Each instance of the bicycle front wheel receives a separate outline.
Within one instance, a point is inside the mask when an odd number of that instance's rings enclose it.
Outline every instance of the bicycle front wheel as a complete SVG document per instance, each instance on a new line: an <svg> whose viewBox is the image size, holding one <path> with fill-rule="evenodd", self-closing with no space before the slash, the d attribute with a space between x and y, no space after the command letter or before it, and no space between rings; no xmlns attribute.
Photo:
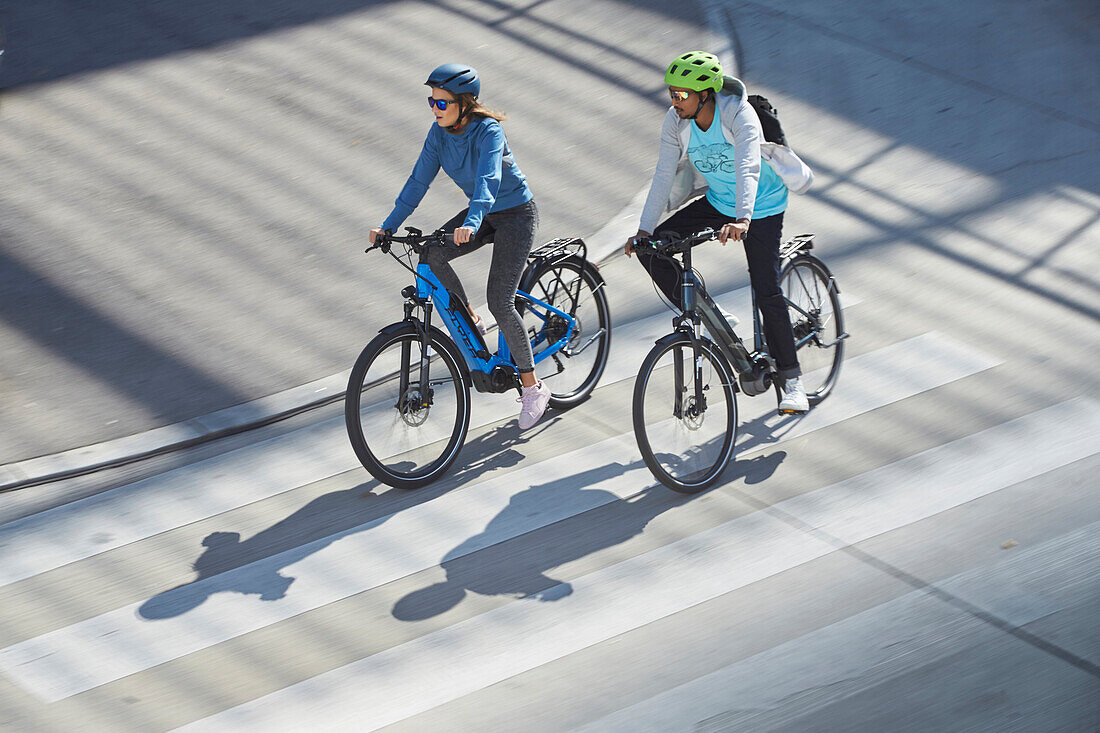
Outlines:
<svg viewBox="0 0 1100 733"><path fill-rule="evenodd" d="M542 267L528 288L532 296L570 315L575 321L574 330L565 348L536 365L536 376L551 388L550 405L561 410L580 403L590 395L603 372L607 362L611 338L611 321L603 280L591 265L576 259L566 259ZM545 323L528 311L525 315L525 326L535 331L533 346L535 350L560 340L567 332L567 323L559 316L551 315Z"/></svg>
<svg viewBox="0 0 1100 733"><path fill-rule="evenodd" d="M834 386L838 377L844 350L844 334L843 315L835 283L825 267L813 257L800 256L787 263L780 275L781 290L788 301L788 309L794 334L799 363L803 374L802 379L810 404L815 405L824 400Z"/></svg>
<svg viewBox="0 0 1100 733"><path fill-rule="evenodd" d="M643 361L635 385L632 408L635 436L644 461L655 477L665 486L682 493L696 493L714 484L732 457L736 435L737 413L732 370L712 342L701 340L695 349L686 334L660 340Z"/></svg>
<svg viewBox="0 0 1100 733"><path fill-rule="evenodd" d="M355 453L366 469L379 481L398 488L418 488L438 478L451 466L462 446L470 421L470 396L468 380L461 357L449 339L432 328L426 359L420 334L411 325L382 332L368 344L352 369L345 401L345 417L348 434Z"/></svg>

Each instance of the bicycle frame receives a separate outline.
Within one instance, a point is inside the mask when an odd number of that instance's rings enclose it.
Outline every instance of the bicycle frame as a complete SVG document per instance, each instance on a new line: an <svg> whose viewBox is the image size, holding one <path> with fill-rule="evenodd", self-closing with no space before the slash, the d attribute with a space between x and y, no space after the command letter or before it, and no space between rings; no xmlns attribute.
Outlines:
<svg viewBox="0 0 1100 733"><path fill-rule="evenodd" d="M684 262L681 283L681 301L683 305L683 313L674 319L674 329L691 333L693 344L701 335L700 326L705 327L723 354L729 361L738 375L753 370L753 356L738 336L728 325L707 292L700 287L691 265L691 249L683 251ZM755 353L761 352L762 342L758 327L755 327ZM683 325L689 320L692 324L691 329ZM755 294L752 301L755 320Z"/></svg>
<svg viewBox="0 0 1100 733"><path fill-rule="evenodd" d="M694 273L687 268L690 264L690 252L685 252L685 279L690 278L692 282L690 302L687 298L688 290L684 290L684 303L691 302L692 309L702 317L703 324L738 375L753 372L756 367L756 360L761 357L772 358L765 349L762 325L755 292L750 289L753 319L753 346L750 351L733 330L728 328L715 303L704 290L696 290ZM782 255L782 260L793 260L801 257L815 260L828 272L824 264L804 252L794 249ZM786 306L809 320L813 318L811 313L784 296ZM795 341L795 348L799 349L816 336L812 332ZM830 273L829 290L840 291ZM829 347L833 343L821 345Z"/></svg>
<svg viewBox="0 0 1100 733"><path fill-rule="evenodd" d="M427 264L421 263L416 266L416 279L415 301L424 308L424 337L426 341L434 304L452 339L458 347L470 370L488 374L497 366L515 368L511 354L502 333L498 333L498 347L496 353L489 353L485 342L477 331L468 315L465 304L452 301L451 293L445 288ZM538 338L531 344L535 365L562 349L569 343L575 329L575 320L568 314L522 291L517 290L517 296L530 306L530 311L545 324L551 314L564 318L569 327L563 337L536 350L539 342ZM411 306L406 303L406 320L412 320Z"/></svg>
<svg viewBox="0 0 1100 733"><path fill-rule="evenodd" d="M773 358L767 351L764 342L762 325L755 291L751 292L753 332L752 349L748 348L722 315L714 301L700 285L692 267L691 246L681 251L683 261L680 285L683 312L673 321L675 332L687 334L692 346L694 361L698 370L700 364L698 344L704 328L737 377L734 389L750 396L760 395L769 389L775 370ZM791 260L801 257L812 258L802 249L812 247L812 236L800 235L786 245L781 254L781 260ZM683 367L677 362L674 373L677 390L673 412L678 419L683 417L681 393L683 382ZM784 295L785 305L812 321L812 315ZM796 350L815 337L816 333L812 332L795 341ZM694 403L705 410L705 397L697 387ZM698 386L703 376L697 372L694 382ZM830 289L836 288L835 280L830 279ZM828 272L822 263L822 269Z"/></svg>

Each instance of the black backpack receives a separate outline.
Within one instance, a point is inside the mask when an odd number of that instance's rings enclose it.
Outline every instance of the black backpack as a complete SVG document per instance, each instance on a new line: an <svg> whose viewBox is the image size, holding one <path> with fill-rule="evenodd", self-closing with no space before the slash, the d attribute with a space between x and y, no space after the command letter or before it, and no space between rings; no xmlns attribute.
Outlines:
<svg viewBox="0 0 1100 733"><path fill-rule="evenodd" d="M747 96L747 100L757 113L763 129L764 141L786 145L786 139L777 115L777 111L765 97L756 94Z"/></svg>

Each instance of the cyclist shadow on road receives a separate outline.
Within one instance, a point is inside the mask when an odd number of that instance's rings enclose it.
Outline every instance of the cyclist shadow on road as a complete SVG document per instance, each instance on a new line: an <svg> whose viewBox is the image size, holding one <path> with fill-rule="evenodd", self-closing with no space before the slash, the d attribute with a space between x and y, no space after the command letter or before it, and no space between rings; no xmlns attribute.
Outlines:
<svg viewBox="0 0 1100 733"><path fill-rule="evenodd" d="M216 593L235 593L255 596L262 601L278 601L285 597L296 579L284 570L345 537L377 528L399 511L422 504L493 471L514 466L525 458L516 448L534 438L554 421L548 421L537 430L521 431L514 420L467 441L460 458L465 467L416 492L393 489L378 495L371 491L381 485L373 480L350 489L327 493L312 500L282 520L244 540L237 531L214 531L202 540L203 551L192 565L197 578L152 596L139 607L138 614L149 621L179 616L199 606Z"/></svg>
<svg viewBox="0 0 1100 733"><path fill-rule="evenodd" d="M738 426L738 435L735 456L750 451L754 451L787 438L788 434L798 426L812 412L801 415L789 415L779 416L770 410L768 413L744 422Z"/></svg>
<svg viewBox="0 0 1100 733"><path fill-rule="evenodd" d="M573 594L572 584L548 576L549 570L627 541L642 533L646 526L660 514L708 494L680 495L654 482L641 460L628 464L614 463L520 491L488 524L483 532L459 544L444 557L441 564L447 580L408 593L394 604L392 615L402 621L418 621L444 613L461 603L468 593L552 602ZM723 475L722 483L741 479L754 484L773 474L787 454L779 452L733 463ZM606 489L585 488L637 469L648 487L625 499ZM546 525L524 533L532 515L550 515ZM572 515L554 522L554 507L564 507Z"/></svg>

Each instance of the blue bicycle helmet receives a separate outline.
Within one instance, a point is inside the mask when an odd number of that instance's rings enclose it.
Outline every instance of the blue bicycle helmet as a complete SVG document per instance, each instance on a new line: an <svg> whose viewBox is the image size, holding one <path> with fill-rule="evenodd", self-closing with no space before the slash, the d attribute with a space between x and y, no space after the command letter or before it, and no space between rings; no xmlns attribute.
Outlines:
<svg viewBox="0 0 1100 733"><path fill-rule="evenodd" d="M425 84L429 86L442 88L453 94L472 93L476 98L480 91L480 82L477 70L467 64L453 63L446 63L433 70Z"/></svg>

